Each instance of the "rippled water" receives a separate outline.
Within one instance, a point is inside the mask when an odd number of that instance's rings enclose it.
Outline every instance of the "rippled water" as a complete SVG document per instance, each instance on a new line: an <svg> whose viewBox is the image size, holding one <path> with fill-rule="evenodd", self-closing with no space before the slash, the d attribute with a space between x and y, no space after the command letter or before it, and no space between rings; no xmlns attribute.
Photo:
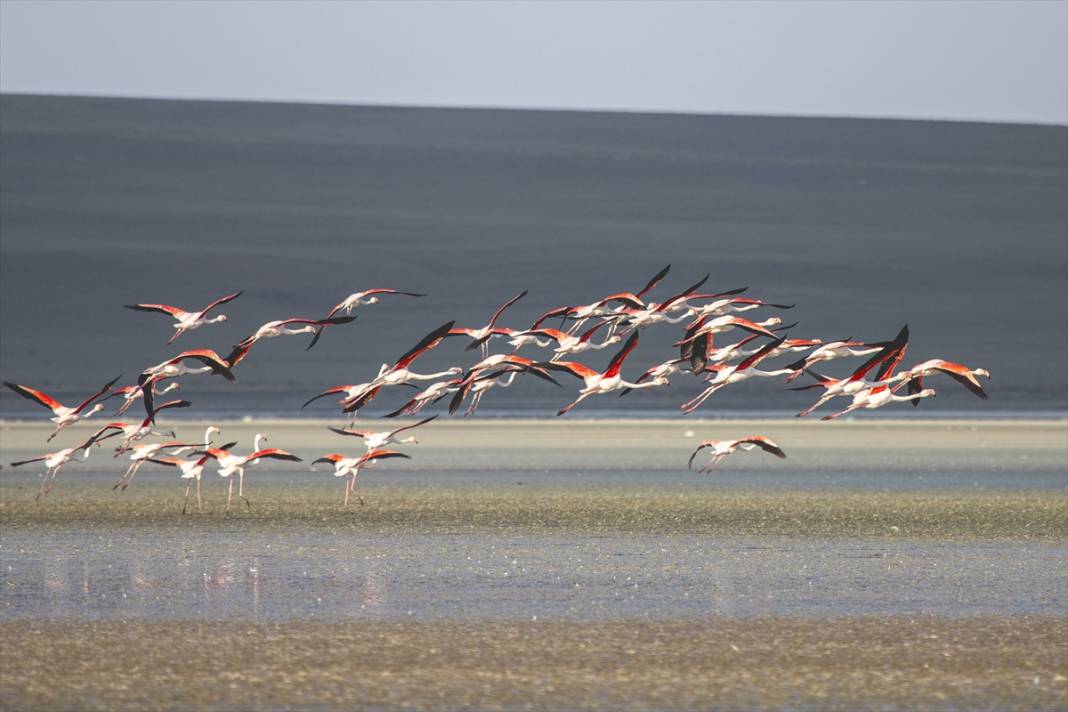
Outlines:
<svg viewBox="0 0 1068 712"><path fill-rule="evenodd" d="M521 537L426 535L376 537L327 535L189 534L178 539L115 533L4 535L0 576L0 619L67 617L95 619L140 618L287 620L297 618L575 618L795 615L814 616L915 614L950 615L1068 612L1068 553L1056 545L1009 543L964 544L774 538L628 537L537 536Z"/></svg>

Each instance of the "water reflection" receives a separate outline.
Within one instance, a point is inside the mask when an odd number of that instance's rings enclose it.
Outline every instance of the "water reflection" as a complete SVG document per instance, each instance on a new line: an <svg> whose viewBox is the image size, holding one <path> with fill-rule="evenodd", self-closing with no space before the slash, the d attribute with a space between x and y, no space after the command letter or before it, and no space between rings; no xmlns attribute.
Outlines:
<svg viewBox="0 0 1068 712"><path fill-rule="evenodd" d="M214 535L184 534L180 540L130 540L92 535L39 535L4 535L0 555L0 620L24 617L253 619L266 621L299 618L407 617L596 618L778 615L1052 613L1068 612L1068 555L1060 547L1030 543L990 543L978 544L771 539L754 539L546 537L517 538L426 536L367 538L247 536L239 541Z"/></svg>

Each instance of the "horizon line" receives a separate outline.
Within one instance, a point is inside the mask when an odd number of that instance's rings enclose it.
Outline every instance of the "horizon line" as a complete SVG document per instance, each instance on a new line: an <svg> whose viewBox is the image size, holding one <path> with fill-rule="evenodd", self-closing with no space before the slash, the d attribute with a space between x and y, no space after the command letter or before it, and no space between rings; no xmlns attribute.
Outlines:
<svg viewBox="0 0 1068 712"><path fill-rule="evenodd" d="M1068 128L1068 122L1025 121L1014 119L921 117L900 115L870 115L803 113L762 113L739 111L694 111L663 109L591 108L514 106L487 104L411 103L324 101L294 99L242 98L210 96L175 96L101 93L5 91L0 89L0 96L20 96L33 97L138 101L261 104L366 108L379 109L419 109L453 111L476 111L609 114L636 116L671 116L759 118L817 120L886 121L975 124L1030 126L1057 128Z"/></svg>

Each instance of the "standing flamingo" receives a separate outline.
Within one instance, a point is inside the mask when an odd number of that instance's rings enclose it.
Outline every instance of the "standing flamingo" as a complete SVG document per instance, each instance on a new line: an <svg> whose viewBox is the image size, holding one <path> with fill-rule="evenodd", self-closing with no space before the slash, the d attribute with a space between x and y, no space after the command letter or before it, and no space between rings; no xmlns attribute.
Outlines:
<svg viewBox="0 0 1068 712"><path fill-rule="evenodd" d="M239 482L239 497L245 501L247 506L251 508L250 500L243 494L243 484L244 468L258 463L263 458L275 459L296 462L302 462L300 458L284 450L275 448L259 449L261 440L266 440L266 436L258 432L255 437L254 452L244 457L232 454L228 449L218 448L208 448L193 454L208 455L218 462L218 475L229 479L228 493L226 511L230 509L233 492L233 475L237 473Z"/></svg>
<svg viewBox="0 0 1068 712"><path fill-rule="evenodd" d="M202 511L201 484L202 475L206 462L211 459L211 455L204 453L197 459L182 459L175 457L155 457L150 459L152 463L179 468L181 473L180 479L188 480L183 503L182 515L186 514L189 495L192 487L195 482L198 511ZM231 442L220 446L219 451L225 451L235 446L237 442Z"/></svg>
<svg viewBox="0 0 1068 712"><path fill-rule="evenodd" d="M97 392L74 407L64 406L52 397L38 390L19 384L3 381L3 385L25 398L32 400L51 410L55 416L49 419L56 424L56 428L45 442L50 441L64 428L73 423L91 416L105 407L102 403L98 403L86 412L82 412L88 406L106 393L120 378L116 377Z"/></svg>
<svg viewBox="0 0 1068 712"><path fill-rule="evenodd" d="M243 294L243 290L215 300L199 311L191 312L173 306L161 304L143 304L123 305L129 309L142 311L163 313L172 316L177 322L173 325L175 332L166 343L169 345L185 332L196 329L204 325L225 322L227 319L226 315L220 315L210 319L206 316L212 309L235 299Z"/></svg>

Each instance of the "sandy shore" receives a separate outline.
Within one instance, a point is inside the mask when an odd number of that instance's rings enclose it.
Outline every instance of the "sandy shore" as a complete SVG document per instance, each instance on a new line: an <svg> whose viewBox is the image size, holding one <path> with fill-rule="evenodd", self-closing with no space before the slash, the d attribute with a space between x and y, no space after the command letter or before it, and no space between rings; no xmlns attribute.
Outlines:
<svg viewBox="0 0 1068 712"><path fill-rule="evenodd" d="M701 620L680 621L420 623L292 623L269 625L238 623L0 623L0 693L6 709L192 709L696 709L1063 710L1068 701L1068 618L1019 616L967 618L900 618Z"/></svg>

